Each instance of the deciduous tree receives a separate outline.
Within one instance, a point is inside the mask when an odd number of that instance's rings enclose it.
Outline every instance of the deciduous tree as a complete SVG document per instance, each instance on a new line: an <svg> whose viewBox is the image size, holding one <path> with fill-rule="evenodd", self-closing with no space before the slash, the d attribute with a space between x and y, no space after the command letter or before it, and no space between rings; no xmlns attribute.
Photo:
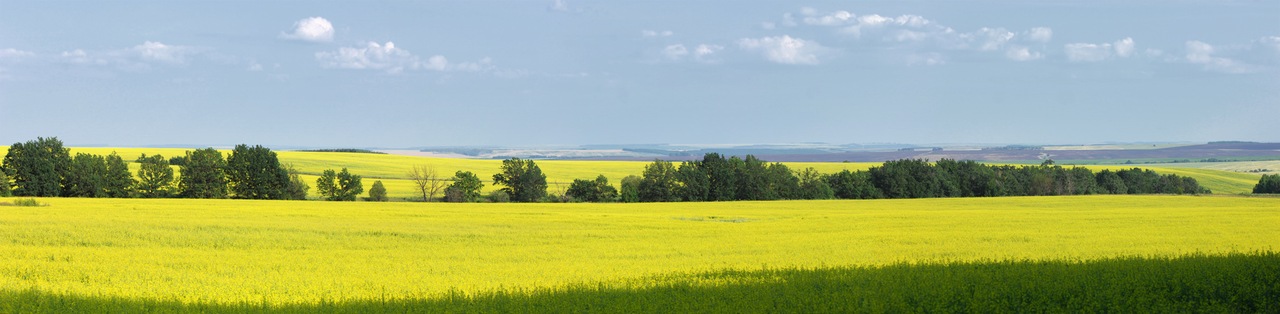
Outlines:
<svg viewBox="0 0 1280 314"><path fill-rule="evenodd" d="M434 200L437 193L448 184L440 178L437 171L434 166L422 165L417 165L412 167L408 175L418 189L422 196L424 202Z"/></svg>
<svg viewBox="0 0 1280 314"><path fill-rule="evenodd" d="M1258 194L1280 194L1280 174L1272 174L1270 175L1263 175L1253 189L1253 193Z"/></svg>
<svg viewBox="0 0 1280 314"><path fill-rule="evenodd" d="M285 168L289 178L289 182L285 188L284 199L293 200L305 200L310 187L309 185L300 179L300 172L291 164L287 164Z"/></svg>
<svg viewBox="0 0 1280 314"><path fill-rule="evenodd" d="M383 202L388 201L387 192L383 184L380 180L376 180L373 184L369 191L369 200L372 201Z"/></svg>
<svg viewBox="0 0 1280 314"><path fill-rule="evenodd" d="M546 196L547 183L545 176L533 160L522 160L518 158L512 158L504 161L501 168L502 172L493 175L493 184L505 186L501 190L510 194L511 201L522 202L537 202Z"/></svg>
<svg viewBox="0 0 1280 314"><path fill-rule="evenodd" d="M106 161L102 156L83 153L79 153L72 159L72 167L67 179L68 183L65 190L63 192L64 196L75 197L107 197L106 187L107 183L106 180L107 166Z"/></svg>
<svg viewBox="0 0 1280 314"><path fill-rule="evenodd" d="M192 151L187 151L182 165L180 165L181 175L179 182L179 189L183 198L227 198L227 180L225 171L227 164L220 152L212 148L205 148Z"/></svg>
<svg viewBox="0 0 1280 314"><path fill-rule="evenodd" d="M679 200L678 190L677 171L670 161L656 160L646 166L642 174L642 178L637 187L638 199L642 202L670 202Z"/></svg>
<svg viewBox="0 0 1280 314"><path fill-rule="evenodd" d="M13 182L12 195L19 196L52 197L62 195L63 188L66 184L66 179L71 167L71 158L68 149L63 147L63 143L55 137L46 138L40 137L35 140L11 145L3 161L8 176Z"/></svg>
<svg viewBox="0 0 1280 314"><path fill-rule="evenodd" d="M570 185L566 193L566 195L580 201L591 202L610 202L616 200L618 196L618 192L613 186L609 185L606 176L600 175L594 180L575 179Z"/></svg>
<svg viewBox="0 0 1280 314"><path fill-rule="evenodd" d="M345 167L340 172L336 172L331 169L326 169L317 180L317 192L327 200L334 201L355 201L357 196L365 192L361 182L361 176L352 174Z"/></svg>
<svg viewBox="0 0 1280 314"><path fill-rule="evenodd" d="M457 171L454 176L452 182L446 189L446 199L451 202L474 202L480 199L482 189L484 184L474 173L467 171Z"/></svg>
<svg viewBox="0 0 1280 314"><path fill-rule="evenodd" d="M139 178L135 188L141 197L152 198L162 198L172 196L174 177L174 171L169 165L168 160L161 155L155 155L149 156L144 154L136 161L141 164L137 174Z"/></svg>
<svg viewBox="0 0 1280 314"><path fill-rule="evenodd" d="M137 183L130 171L127 163L117 153L113 152L105 158L106 171L105 176L105 185L104 189L108 197L117 198L125 198L130 197L133 192L132 188Z"/></svg>
<svg viewBox="0 0 1280 314"><path fill-rule="evenodd" d="M289 183L289 177L287 171L280 164L276 153L265 147L258 145L251 147L241 143L235 147L227 160L226 173L230 190L235 198L254 199L284 199L286 188Z"/></svg>

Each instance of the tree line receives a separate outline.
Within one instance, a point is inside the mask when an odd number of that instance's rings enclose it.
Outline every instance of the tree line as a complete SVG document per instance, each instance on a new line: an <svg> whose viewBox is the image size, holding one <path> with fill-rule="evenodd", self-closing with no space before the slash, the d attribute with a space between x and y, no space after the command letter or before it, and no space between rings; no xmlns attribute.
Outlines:
<svg viewBox="0 0 1280 314"><path fill-rule="evenodd" d="M198 149L167 159L163 156L142 154L135 160L139 165L135 179L123 158L115 153L106 156L78 153L73 157L57 137L43 138L11 145L0 166L0 195L47 197L188 198L223 198L305 200L310 186L300 179L298 171L290 165L281 165L274 151L262 146L237 145L225 159L222 153L212 148ZM351 174L344 168L340 173L329 170L324 172L317 181L317 189L327 200L354 200L354 196L363 192L360 176ZM180 170L181 176L176 175L171 165L176 165ZM380 182L375 182L374 190L383 188Z"/></svg>
<svg viewBox="0 0 1280 314"><path fill-rule="evenodd" d="M1048 161L1038 166L987 165L971 161L940 160L934 163L916 159L893 160L867 170L823 174L812 168L796 171L781 163L771 163L749 155L744 158L708 153L700 160L684 161L678 165L661 159L646 165L642 174L625 177L617 189L604 177L574 180L562 196L548 194L546 177L535 161L513 158L502 161L500 172L492 176L492 183L500 188L485 196L480 193L485 183L473 172L459 171L449 178L441 178L433 167L415 166L409 174L425 201L438 200L436 195L443 191L443 200L453 202L495 201L536 202L580 201L585 202L655 202L815 199L855 199L1119 194L1192 194L1211 193L1191 178L1134 168L1116 171L1105 170L1095 173L1083 167L1064 168ZM282 165L273 151L261 146L237 145L224 160L222 153L212 148L199 149L167 159L159 155L140 155L136 180L124 159L114 153L106 156L78 153L73 158L56 137L12 144L0 167L0 195L90 197L141 197L224 198L305 200L310 187L291 165ZM324 171L315 182L319 198L335 201L354 201L365 191L361 177L345 169ZM380 180L370 187L368 201L387 201L387 192ZM1257 191L1280 185L1280 177L1266 176ZM182 176L176 176L171 166L176 164Z"/></svg>
<svg viewBox="0 0 1280 314"><path fill-rule="evenodd" d="M1027 196L1107 194L1199 194L1212 192L1196 183L1196 179L1169 174L1163 175L1137 168L1114 171L1106 170L1095 173L1084 167L1063 168L1048 161L1038 166L988 165L972 161L940 160L934 163L917 159L890 161L864 171L844 171L822 175L812 168L795 171L780 163L768 163L749 155L742 159L709 153L700 160L683 162L677 167L672 162L658 160L646 166L642 176L624 177L618 200L625 202L723 201L744 200L817 199L867 199L900 198Z"/></svg>

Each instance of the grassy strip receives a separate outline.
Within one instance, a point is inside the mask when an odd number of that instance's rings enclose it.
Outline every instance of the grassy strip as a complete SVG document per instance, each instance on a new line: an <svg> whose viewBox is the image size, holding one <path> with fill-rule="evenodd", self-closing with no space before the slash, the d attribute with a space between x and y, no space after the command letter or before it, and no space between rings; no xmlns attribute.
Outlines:
<svg viewBox="0 0 1280 314"><path fill-rule="evenodd" d="M317 313L452 312L472 313L487 312L612 312L621 313L654 312L672 313L703 312L743 313L753 312L827 313L832 312L954 312L985 313L1043 312L1199 312L1280 313L1280 253L1266 252L1221 256L1193 255L1170 259L1133 257L1084 262L1056 261L1006 261L1002 262L901 265L872 268L850 267L745 271L725 271L656 279L640 288L588 285L529 292L501 292L472 297L459 294L438 299L392 299L285 305L249 304L185 304L181 302L57 295L34 291L0 291L0 313L68 313L91 312Z"/></svg>

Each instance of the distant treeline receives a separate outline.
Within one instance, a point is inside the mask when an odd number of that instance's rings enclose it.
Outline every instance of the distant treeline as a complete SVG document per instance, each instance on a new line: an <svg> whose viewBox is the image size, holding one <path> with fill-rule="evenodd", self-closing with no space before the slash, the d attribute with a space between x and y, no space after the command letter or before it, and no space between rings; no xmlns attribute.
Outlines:
<svg viewBox="0 0 1280 314"><path fill-rule="evenodd" d="M502 187L488 196L488 201L547 202L575 201L596 202L651 202L820 199L855 199L1119 194L1192 194L1211 193L1193 179L1136 168L1095 173L1083 167L1063 168L1048 161L1038 166L993 166L970 161L940 160L935 163L917 159L890 161L867 170L822 174L811 168L796 171L781 163L770 163L747 154L744 159L707 152L702 159L675 164L659 160L646 166L642 175L625 177L617 190L603 177L575 180L562 195L548 195L546 178L534 160L504 160L499 173L493 175L493 184ZM41 138L11 145L0 166L0 196L14 195L25 196L191 198L306 199L309 186L290 165L280 163L275 152L261 146L237 145L226 158L214 148L194 150L173 158L145 154L134 160L141 165L134 179L124 158L114 154L103 156L79 153L72 156L57 138ZM425 201L436 200L435 193L443 188L447 201L480 202L481 179L471 172L458 171L453 178L439 178L432 168L427 175L415 172L409 174ZM316 181L317 195L326 200L355 200L365 191L360 176L344 170L329 169ZM385 186L377 181L369 191L369 200L387 201ZM1280 185L1280 177L1267 176L1256 193L1274 193L1272 187ZM177 176L170 165L177 165L182 176Z"/></svg>
<svg viewBox="0 0 1280 314"><path fill-rule="evenodd" d="M337 149L319 149L299 150L295 150L301 152L326 152L349 153L357 153L380 154L387 154L385 153L364 149L342 148Z"/></svg>
<svg viewBox="0 0 1280 314"><path fill-rule="evenodd" d="M621 190L621 201L655 202L808 199L855 199L1072 195L1101 194L1192 194L1211 193L1192 178L1168 174L1164 175L1138 168L1115 171L1106 170L1096 173L1082 167L1065 168L1048 162L1038 166L993 166L970 161L940 160L935 163L914 159L891 161L865 171L843 171L831 174L819 174L812 167L796 173L781 163L768 163L749 155L742 159L710 153L701 160L683 162L677 167L666 161L656 161L646 167L643 176L624 178Z"/></svg>

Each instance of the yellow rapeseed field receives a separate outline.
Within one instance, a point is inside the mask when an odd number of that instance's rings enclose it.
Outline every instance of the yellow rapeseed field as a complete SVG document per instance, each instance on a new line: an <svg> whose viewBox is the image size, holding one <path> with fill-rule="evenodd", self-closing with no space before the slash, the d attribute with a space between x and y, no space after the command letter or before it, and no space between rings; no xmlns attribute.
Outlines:
<svg viewBox="0 0 1280 314"><path fill-rule="evenodd" d="M480 204L148 199L39 198L40 207L0 206L0 286L7 291L37 291L50 294L209 303L260 302L283 304L390 298L434 298L451 292L468 294L552 288L578 284L645 285L681 274L725 269L806 268L915 262L1014 260L1090 260L1120 256L1176 256L1199 253L1275 251L1280 235L1280 198L1164 196L1074 196L944 199L615 204ZM0 204L17 200L0 197Z"/></svg>

